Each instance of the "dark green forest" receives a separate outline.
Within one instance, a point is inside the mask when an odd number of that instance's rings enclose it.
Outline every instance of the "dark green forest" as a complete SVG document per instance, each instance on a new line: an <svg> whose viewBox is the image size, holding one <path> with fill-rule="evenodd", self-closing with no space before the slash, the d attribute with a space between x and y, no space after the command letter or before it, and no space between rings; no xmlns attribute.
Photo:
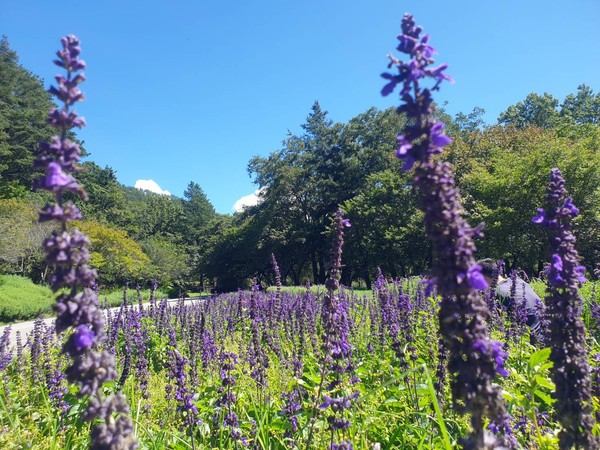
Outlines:
<svg viewBox="0 0 600 450"><path fill-rule="evenodd" d="M369 287L378 266L392 277L424 274L430 263L430 252L410 175L402 172L400 163L395 157L396 137L405 119L395 111L372 108L343 123L334 122L318 102L313 103L300 134L285 136L282 148L265 156L255 156L248 164L248 174L260 189L260 203L233 215L218 214L198 182L191 180L182 198L155 194L122 185L111 167L99 167L88 154L78 176L90 200L71 199L81 208L85 219L75 225L91 238L92 265L98 270L100 286L115 287L127 283L147 285L154 279L172 293L213 289L222 292L246 287L254 276L265 286L274 283L269 257L274 254L286 284L324 283L328 263L330 218L340 207L352 223L345 236L343 283L347 285L359 281ZM494 124L484 123L484 105L452 117L440 106L436 111L454 140L442 157L453 163L467 218L472 225L485 222L485 237L478 241L478 257L504 259L508 269L518 268L537 276L548 257L547 236L530 221L543 201L550 167L560 167L581 214L575 220L578 249L591 276L600 263L600 96L583 84L561 101L550 94L531 93L522 101L507 107ZM24 275L42 284L48 274L41 245L50 225L36 223L38 210L48 199L47 194L32 191L33 180L40 175L32 169L40 141L50 139L54 131L46 122L46 113L54 105L40 78L19 64L18 55L11 49L7 37L0 40L0 273Z"/></svg>

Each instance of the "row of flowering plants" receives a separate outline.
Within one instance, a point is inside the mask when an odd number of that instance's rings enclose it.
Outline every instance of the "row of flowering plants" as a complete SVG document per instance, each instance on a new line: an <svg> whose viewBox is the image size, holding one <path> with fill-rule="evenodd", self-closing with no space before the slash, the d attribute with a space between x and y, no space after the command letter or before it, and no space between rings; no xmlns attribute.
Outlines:
<svg viewBox="0 0 600 450"><path fill-rule="evenodd" d="M444 448L455 448L473 433L471 419L453 407L451 372L437 370L449 358L438 347L438 297L431 296L420 279L385 280L383 273L375 293L305 289L300 292L239 292L192 303L153 300L144 308L130 304L105 314L105 339L101 348L113 357L116 376L101 387L104 396L121 393L128 406L133 427L124 434L136 437L139 448ZM54 328L39 320L33 334L15 341L13 351L1 340L0 448L87 448L91 443L90 428L103 422L84 420L90 397L80 397L79 389L63 375L72 359L61 352L65 339L57 340ZM494 384L502 386L506 421L514 448L557 448L563 428L550 349L531 346L527 329L511 336L502 373L495 375ZM587 340L592 381L592 413L597 412L598 378L598 331L593 329ZM503 339L510 324L510 314L500 310L498 321L487 329L493 339ZM586 314L596 302L591 288L585 294ZM495 437L490 419L484 419L484 429ZM332 321L339 333L328 331ZM257 326L258 341L253 336L252 327Z"/></svg>
<svg viewBox="0 0 600 450"><path fill-rule="evenodd" d="M44 243L48 262L54 269L50 287L57 293L55 325L37 321L33 333L10 340L10 329L0 335L0 448L91 448L98 449L171 448L352 449L433 448L498 449L521 448L597 448L598 383L600 379L599 310L594 287L580 292L584 279L570 223L578 212L567 192L559 169L552 170L546 203L532 220L546 228L553 252L547 270L545 329L533 346L521 314L495 307L494 285L489 286L475 257L475 239L483 237L482 225L472 228L465 219L450 165L436 158L452 140L443 133L444 125L435 119L433 95L445 81L451 81L444 65L433 67L435 50L411 15L404 15L397 50L409 56L408 62L391 55L383 95L400 89L400 113L407 115L407 126L399 137L397 156L405 161L404 170L411 171L433 251L431 271L426 278L391 279L379 270L373 292L355 292L340 285L345 227L352 226L339 210L332 219L332 248L325 290L315 293L310 286L297 294L283 291L276 257L270 258L278 287L268 293L258 289L213 297L196 302L158 300L152 295L147 303L128 304L126 295L118 312L100 308L95 288L95 271L89 267L88 238L68 224L82 215L64 195L86 195L76 180L80 151L69 130L85 124L72 107L84 97L78 86L84 79L78 39L71 35L63 39L56 64L67 71L50 90L63 105L51 111L47 120L58 129L58 135L42 146L36 166L45 171L36 187L52 192L56 200L41 211L39 220L56 222L56 229Z"/></svg>

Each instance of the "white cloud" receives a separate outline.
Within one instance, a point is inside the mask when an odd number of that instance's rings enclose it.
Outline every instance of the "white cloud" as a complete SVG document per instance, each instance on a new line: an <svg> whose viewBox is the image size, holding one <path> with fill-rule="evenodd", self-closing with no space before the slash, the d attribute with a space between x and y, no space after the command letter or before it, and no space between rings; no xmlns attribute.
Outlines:
<svg viewBox="0 0 600 450"><path fill-rule="evenodd" d="M236 212L241 212L246 207L252 206L256 205L259 201L259 195L262 189L258 189L252 194L247 195L242 197L236 201L232 208Z"/></svg>
<svg viewBox="0 0 600 450"><path fill-rule="evenodd" d="M151 180L137 180L135 183L134 188L151 191L151 192L163 195L172 195L169 191L162 189L155 181L150 179Z"/></svg>

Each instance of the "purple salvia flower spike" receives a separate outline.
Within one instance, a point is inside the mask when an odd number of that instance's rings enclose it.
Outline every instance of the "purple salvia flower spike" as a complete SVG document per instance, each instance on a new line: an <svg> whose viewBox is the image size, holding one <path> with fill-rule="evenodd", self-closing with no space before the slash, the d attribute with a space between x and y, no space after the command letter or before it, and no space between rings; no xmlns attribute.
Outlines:
<svg viewBox="0 0 600 450"><path fill-rule="evenodd" d="M81 417L85 420L92 421L90 449L136 449L137 445L131 420L128 416L129 409L122 394L103 395L101 387L104 382L116 379L114 355L106 351L98 351L98 346L105 338L104 319L98 305L97 294L94 290L96 273L87 264L89 260L88 238L76 230L69 232L66 223L82 217L80 211L71 202L63 203L62 194L68 191L86 199L86 193L71 174L76 171L81 151L78 145L66 139L71 128L85 126L85 121L70 108L77 102L83 100L83 95L77 86L86 79L80 71L86 66L78 57L80 53L79 40L74 36L67 36L61 40L63 49L57 53L58 59L54 63L67 70L67 76L58 75L56 79L58 87L51 87L49 91L63 103L62 109L54 108L49 112L48 123L57 128L61 135L52 137L51 143L42 143L34 167L45 169L45 175L35 183L35 187L52 192L56 195L56 203L48 205L40 212L40 222L54 220L60 224L60 228L44 241L47 262L56 268L50 280L53 292L64 290L56 299L55 309L57 315L55 326L57 334L70 328L74 330L63 345L62 352L72 358L71 365L65 369L67 380L79 386L78 396L82 398L89 396L90 400ZM60 387L60 381L52 381L50 385Z"/></svg>
<svg viewBox="0 0 600 450"><path fill-rule="evenodd" d="M383 96L391 93L397 85L401 85L400 96L402 103L397 112L406 114L408 122L399 139L397 156L404 161L404 170L414 169L414 184L419 192L421 208L425 213L425 224L428 237L432 243L433 259L431 278L442 298L439 313L440 331L443 344L448 348L448 366L454 406L458 412L471 414L472 434L462 442L463 448L484 448L488 445L510 447L508 421L501 388L493 383L495 375L505 375L504 363L506 356L501 344L490 339L485 321L489 313L479 290L488 287L473 257L475 251L474 238L481 236L481 227L471 228L465 219L450 165L434 159L452 140L443 133L444 125L433 117L433 101L431 93L438 90L442 82L453 80L444 72L448 66L442 65L432 68L434 49L429 43L429 36L420 38L421 30L409 13L402 18L399 51L410 57L408 63L390 55L389 68L395 67L398 73L382 75L388 82L382 90ZM486 420L494 424L499 436L493 436L483 427ZM429 89L422 86L427 80L432 85Z"/></svg>
<svg viewBox="0 0 600 450"><path fill-rule="evenodd" d="M595 423L592 404L590 372L585 341L585 329L582 320L582 300L578 289L585 279L583 275L584 267L579 264L580 258L575 247L575 237L571 230L571 221L580 211L572 204L572 198L567 196L564 179L560 170L554 167L551 172L547 190L546 207L538 209L538 214L531 220L547 229L553 254L547 270L546 307L546 316L549 322L548 331L551 350L550 358L553 362L553 378L556 388L554 395L557 401L554 406L562 428L559 434L559 449L581 448L598 449L600 445L597 437L592 434Z"/></svg>
<svg viewBox="0 0 600 450"><path fill-rule="evenodd" d="M339 209L334 216L333 225L334 225L331 258L329 265L329 275L325 283L327 291L324 295L321 313L323 331L322 342L322 360L321 374L323 381L329 376L329 382L326 387L330 394L334 394L338 397L324 396L324 402L319 408L324 409L331 408L331 414L327 417L332 443L329 448L352 448L352 444L343 438L339 444L333 443L334 433L341 433L345 438L345 432L351 425L350 421L345 417L345 411L351 408L353 402L358 398L358 392L350 396L344 396L342 387L346 384L354 384L359 380L353 376L354 366L351 359L353 348L349 341L351 320L349 314L348 300L340 288L342 269L342 256L344 229L350 226L349 220L343 218L343 212Z"/></svg>

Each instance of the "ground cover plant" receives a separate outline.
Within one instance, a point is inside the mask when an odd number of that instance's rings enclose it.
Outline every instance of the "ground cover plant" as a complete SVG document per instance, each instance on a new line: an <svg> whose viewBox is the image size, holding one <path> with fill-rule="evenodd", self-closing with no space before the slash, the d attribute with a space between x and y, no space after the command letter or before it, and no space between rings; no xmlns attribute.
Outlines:
<svg viewBox="0 0 600 450"><path fill-rule="evenodd" d="M6 324L21 321L34 320L40 316L49 317L55 315L53 309L55 298L50 288L33 283L30 279L15 275L0 275L0 324ZM138 295L148 299L151 289L125 289L105 291L101 290L98 295L100 303L108 306L119 307L123 302L123 295L127 296L130 302L137 302ZM160 299L167 295L161 290L157 289L154 294ZM200 293L188 293L192 297L200 296Z"/></svg>
<svg viewBox="0 0 600 450"><path fill-rule="evenodd" d="M40 315L51 313L54 302L54 298L51 291L48 287L37 285L30 280L26 278L14 275L0 275L0 323L9 323L24 320L31 320L36 318Z"/></svg>
<svg viewBox="0 0 600 450"><path fill-rule="evenodd" d="M572 219L579 214L559 169L551 170L546 203L530 221L546 227L552 253L544 272L545 304L535 305L545 323L533 342L526 321L525 303L502 309L475 256L475 239L482 238L482 226L470 227L465 218L451 165L436 158L451 141L434 113L433 94L448 77L445 64L433 68L435 50L409 14L403 17L397 50L409 56L408 62L391 55L389 67L398 73L385 73L384 96L398 89L406 122L397 152L412 180L433 253L428 277L393 278L379 270L372 293L363 296L342 286L344 232L353 225L339 209L331 219L328 273L323 290L283 291L276 257L269 259L276 287L266 293L255 279L250 290L207 297L190 304L183 297L175 304L157 298L154 284L145 309L139 290L133 303L125 292L119 311L101 310L87 236L68 224L81 218L81 211L65 197L86 194L75 178L80 156L79 146L68 138L71 128L85 125L72 106L84 97L78 86L84 79L78 38L65 36L56 63L67 71L50 90L63 104L50 111L48 121L60 134L42 146L36 165L45 171L36 186L51 192L55 199L40 211L40 221L58 224L44 243L47 263L52 267L51 290L57 294L55 325L48 327L40 319L25 343L19 338L13 351L8 328L0 338L0 420L2 448L88 448L99 449L170 448L327 448L331 449L452 448L476 449L507 448L598 448L600 357L600 309L596 300L597 283L586 282L571 229Z"/></svg>

